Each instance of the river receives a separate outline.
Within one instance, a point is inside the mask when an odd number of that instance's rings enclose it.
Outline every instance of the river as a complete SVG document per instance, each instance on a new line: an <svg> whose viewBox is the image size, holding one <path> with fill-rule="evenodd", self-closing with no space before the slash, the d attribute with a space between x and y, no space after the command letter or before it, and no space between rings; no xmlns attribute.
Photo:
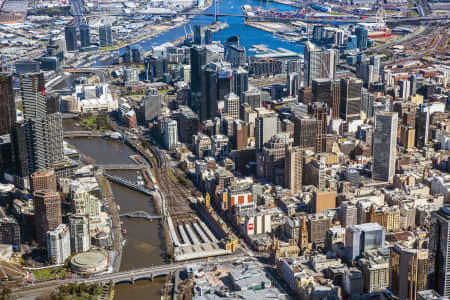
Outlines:
<svg viewBox="0 0 450 300"><path fill-rule="evenodd" d="M163 264L166 260L163 239L161 233L161 225L157 222L151 222L143 220L129 219L122 219L124 229L125 227L128 233L124 236L126 242L123 252L120 270L127 270L147 266ZM105 140L100 138L77 138L66 140L72 145L77 148L80 152L92 158L98 163L132 163L128 156L136 153L122 142ZM115 299L160 299L160 292L164 285L165 278L158 278L151 281L137 281L134 285L128 284L120 284L116 286L116 294ZM145 211L152 215L156 214L152 201L149 197L119 185L111 183L112 190L121 212L138 211L138 210ZM136 171L111 172L130 180L136 181ZM64 130L79 130L80 128L74 125L74 120L64 120Z"/></svg>

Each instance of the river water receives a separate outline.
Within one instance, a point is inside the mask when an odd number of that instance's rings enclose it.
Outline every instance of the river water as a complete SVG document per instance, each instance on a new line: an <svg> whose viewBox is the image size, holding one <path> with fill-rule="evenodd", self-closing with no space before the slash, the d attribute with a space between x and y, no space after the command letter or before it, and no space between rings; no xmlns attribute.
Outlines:
<svg viewBox="0 0 450 300"><path fill-rule="evenodd" d="M157 222L151 222L143 220L130 219L122 218L123 226L128 231L125 236L126 242L123 252L120 270L126 270L148 266L164 264L166 260L164 244L161 232L161 225ZM92 158L99 164L106 163L131 163L129 156L136 153L123 143L118 141L111 141L100 138L77 138L66 140L72 145L77 148L79 152ZM152 281L137 281L134 285L128 284L120 284L116 286L116 294L115 299L160 299L160 292L164 285L165 278L157 278ZM112 190L121 212L138 211L145 211L152 215L156 214L152 200L147 196L116 184L112 183ZM117 172L110 172L124 178L135 181L136 179L136 171L121 171ZM81 130L75 125L73 120L64 120L64 130Z"/></svg>

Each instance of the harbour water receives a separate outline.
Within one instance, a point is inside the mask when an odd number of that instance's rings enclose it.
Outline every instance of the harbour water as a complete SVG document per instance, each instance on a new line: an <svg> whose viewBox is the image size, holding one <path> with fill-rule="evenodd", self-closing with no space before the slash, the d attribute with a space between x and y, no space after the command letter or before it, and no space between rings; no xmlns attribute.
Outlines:
<svg viewBox="0 0 450 300"><path fill-rule="evenodd" d="M281 38L270 33L248 26L244 25L244 18L240 17L220 17L219 21L228 23L229 25L226 29L213 33L213 40L224 42L229 36L237 35L241 35L241 45L245 47L249 56L253 53L248 51L254 44L263 44L272 49L283 48L301 53L303 54L303 45L299 43L288 41ZM233 14L242 14L241 5L261 6L266 9L275 9L279 11L286 11L296 9L290 6L274 2L254 0L223 0L217 2L218 14L222 13ZM166 32L147 40L142 41L135 44L140 46L146 51L150 50L152 47L173 41L185 35L185 29L181 26ZM196 25L207 26L213 21L213 17L208 16L198 15L191 19L185 28L193 27ZM214 6L205 11L208 13L214 13ZM123 53L126 49L120 49L119 54Z"/></svg>

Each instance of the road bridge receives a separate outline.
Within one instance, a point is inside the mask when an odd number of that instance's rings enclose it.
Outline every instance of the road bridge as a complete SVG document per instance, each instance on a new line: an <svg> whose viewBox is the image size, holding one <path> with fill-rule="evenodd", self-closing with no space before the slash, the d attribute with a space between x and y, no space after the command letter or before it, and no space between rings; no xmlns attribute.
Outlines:
<svg viewBox="0 0 450 300"><path fill-rule="evenodd" d="M144 219L152 221L155 220L161 220L162 218L162 216L156 215L151 215L148 213L144 211L136 211L132 212L129 212L118 215L121 217L135 218L140 219Z"/></svg>
<svg viewBox="0 0 450 300"><path fill-rule="evenodd" d="M166 276L174 272L185 269L193 264L216 263L223 263L241 261L248 259L256 259L246 254L231 254L229 255L221 256L210 259L200 259L183 262L160 265L132 270L99 275L87 277L78 277L67 279L57 279L39 282L33 282L32 284L15 289L12 292L17 295L29 293L30 291L53 287L75 283L82 284L80 283L92 284L96 283L101 284L106 284L112 281L114 283L133 283L138 280L152 280L157 277L162 276Z"/></svg>
<svg viewBox="0 0 450 300"><path fill-rule="evenodd" d="M138 185L134 183L123 178L106 173L104 173L104 176L108 179L113 182L124 186L134 190L145 194L151 196L153 195L153 192L145 187Z"/></svg>

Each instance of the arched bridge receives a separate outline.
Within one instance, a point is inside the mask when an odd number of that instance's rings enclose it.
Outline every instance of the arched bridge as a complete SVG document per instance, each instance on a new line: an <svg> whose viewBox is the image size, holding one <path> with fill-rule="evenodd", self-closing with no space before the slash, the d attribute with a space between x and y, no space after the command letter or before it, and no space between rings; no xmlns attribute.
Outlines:
<svg viewBox="0 0 450 300"><path fill-rule="evenodd" d="M135 211L133 212L129 212L122 214L120 214L120 217L136 218L140 219L144 219L152 221L154 220L158 220L162 219L162 216L156 215L151 215L148 213L144 211Z"/></svg>

